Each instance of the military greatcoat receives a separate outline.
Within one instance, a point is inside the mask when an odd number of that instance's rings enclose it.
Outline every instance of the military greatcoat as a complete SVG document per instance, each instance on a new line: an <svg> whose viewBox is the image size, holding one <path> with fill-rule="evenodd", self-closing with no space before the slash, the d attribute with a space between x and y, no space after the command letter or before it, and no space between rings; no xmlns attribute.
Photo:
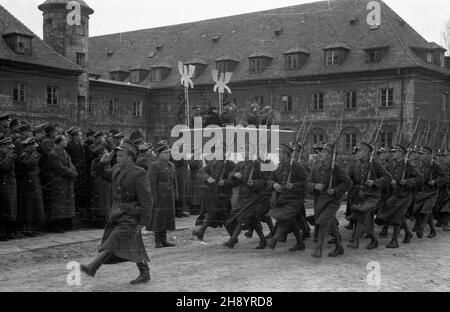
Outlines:
<svg viewBox="0 0 450 312"><path fill-rule="evenodd" d="M352 182L347 173L340 165L336 164L333 171L330 165L322 162L313 167L307 179L307 191L314 195L314 201L315 223L317 225L328 230L336 222L336 214L340 207L341 199L344 194L352 187ZM332 188L334 191L334 195L328 195L327 190L329 187L331 175L332 177ZM320 183L326 186L322 191L315 190L315 186Z"/></svg>
<svg viewBox="0 0 450 312"><path fill-rule="evenodd" d="M396 181L395 187L393 188L392 195L383 207L380 207L376 218L375 223L379 225L388 224L393 223L391 224L401 225L404 221L407 210L412 205L413 199L413 195L412 190L421 184L423 180L423 178L416 168L408 162L406 166L405 176L406 184L401 186L400 184L405 166L405 161L398 162L394 160L387 166L387 170L391 175L394 181Z"/></svg>

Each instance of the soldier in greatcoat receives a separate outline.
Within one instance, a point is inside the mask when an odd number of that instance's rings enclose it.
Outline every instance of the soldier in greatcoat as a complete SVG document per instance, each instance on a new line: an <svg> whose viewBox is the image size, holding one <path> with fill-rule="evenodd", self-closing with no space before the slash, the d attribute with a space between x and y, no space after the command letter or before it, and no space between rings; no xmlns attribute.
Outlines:
<svg viewBox="0 0 450 312"><path fill-rule="evenodd" d="M428 237L432 238L436 236L436 232L433 221L433 210L437 203L439 192L439 188L447 185L448 181L442 168L436 161L432 161L431 156L433 152L430 147L423 147L420 151L420 160L418 163L418 170L424 179L417 192L412 213L412 216L416 218L418 222L416 234L418 238L422 238L425 226L428 223L430 227L430 232Z"/></svg>
<svg viewBox="0 0 450 312"><path fill-rule="evenodd" d="M85 150L83 145L81 129L76 127L72 127L66 131L70 139L67 144L66 150L70 157L73 164L78 172L78 176L74 182L75 204L79 220L79 221L83 222L87 222L89 219L89 211L91 207L86 207L85 200L86 202L85 186L90 178L90 175L86 176Z"/></svg>
<svg viewBox="0 0 450 312"><path fill-rule="evenodd" d="M103 156L107 151L103 144L97 145L91 145L91 151L95 158L93 160L91 166L90 172L91 176L94 180L92 186L92 209L91 222L96 226L100 228L104 228L105 223L110 214L110 211L112 203L112 186L110 181L103 179L104 164L100 162Z"/></svg>
<svg viewBox="0 0 450 312"><path fill-rule="evenodd" d="M150 185L146 171L134 164L137 154L137 147L132 143L128 141L124 141L120 146L116 147L114 153L105 153L100 162L104 165L103 178L111 182L113 189L113 202L108 222L104 234L98 256L88 265L81 265L81 271L93 277L102 264L114 264L124 262L132 262L136 263L139 270L139 277L129 283L134 284L146 283L150 281L150 271L148 263L150 261L143 242L142 235L142 227L147 224L149 215L152 208L152 198L150 190ZM116 154L117 163L111 170L110 163L113 154Z"/></svg>
<svg viewBox="0 0 450 312"><path fill-rule="evenodd" d="M434 209L434 215L437 220L436 227L442 227L442 230L445 232L449 231L450 213L450 196L449 192L450 182L450 163L448 154L439 150L438 155L438 162L444 170L445 176L448 182L447 184L440 187L439 192L437 203Z"/></svg>
<svg viewBox="0 0 450 312"><path fill-rule="evenodd" d="M2 134L0 134L0 241L4 241L13 238L11 231L11 227L17 220L17 189L15 177L15 170L14 163L17 156L14 150L14 146L10 137L6 137Z"/></svg>
<svg viewBox="0 0 450 312"><path fill-rule="evenodd" d="M204 233L208 227L216 228L224 225L231 210L232 184L230 178L235 165L232 161L215 159L206 164L206 166L199 170L198 175L199 180L203 182L202 191L203 212L205 216L204 220L200 228L193 231L193 235L200 240L203 240ZM223 156L226 152L225 147L223 144ZM229 234L232 235L232 231L230 230Z"/></svg>
<svg viewBox="0 0 450 312"><path fill-rule="evenodd" d="M385 171L387 170L388 166L391 162L394 154L393 147L389 146L387 147L383 147L379 150L377 159ZM380 193L381 198L377 205L375 213L376 215L380 209L385 206L388 200L392 194L392 186L390 183L384 185L381 189L381 195ZM382 230L378 233L379 237L387 237L388 233L389 225L383 225Z"/></svg>
<svg viewBox="0 0 450 312"><path fill-rule="evenodd" d="M40 170L41 168L40 174L41 182L43 190L43 198L45 207L47 213L47 208L49 205L49 195L51 191L49 186L50 176L48 157L50 153L53 149L55 143L54 142L57 135L57 131L56 127L52 124L49 123L44 126L45 136L40 144L39 148L39 152L41 156L40 161Z"/></svg>
<svg viewBox="0 0 450 312"><path fill-rule="evenodd" d="M18 158L17 162L18 166L17 170L21 172L22 179L18 183L18 212L19 223L23 225L24 234L28 236L35 236L44 224L46 219L43 200L41 183L39 173L39 162L40 156L36 150L38 146L34 138L30 137L21 142L23 149L22 153Z"/></svg>
<svg viewBox="0 0 450 312"><path fill-rule="evenodd" d="M327 233L331 234L334 238L335 250L328 254L331 258L344 254L344 248L342 247L340 235L339 236L336 214L340 207L341 199L344 194L351 188L352 182L347 173L338 163L333 166L333 154L336 147L331 144L326 144L323 148L320 155L321 160L319 164L313 167L307 179L307 191L314 195L315 226L319 228L315 230L318 236L316 246L311 256L321 258L323 246Z"/></svg>
<svg viewBox="0 0 450 312"><path fill-rule="evenodd" d="M146 226L147 231L154 231L156 248L170 247L174 247L175 245L167 241L167 231L172 231L176 229L175 220L175 206L177 183L177 178L174 164L170 162L171 148L168 141L159 141L155 147L155 151L158 156L158 160L151 163L148 174L150 181L151 189L154 200L153 207L149 222Z"/></svg>
<svg viewBox="0 0 450 312"><path fill-rule="evenodd" d="M292 231L297 241L296 245L289 249L289 251L305 250L305 246L298 220L299 218L303 219L302 210L304 206L304 201L307 175L302 166L295 162L291 165L290 161L291 156L294 151L291 147L283 144L281 147L280 162L277 169L272 172L267 183L268 188L276 192L276 198L273 206L269 212L269 216L275 219L277 222L276 232L270 240L268 244L269 248L274 249L278 241L282 240L284 235L286 235L288 231Z"/></svg>
<svg viewBox="0 0 450 312"><path fill-rule="evenodd" d="M355 224L355 228L353 234L353 242L347 246L354 249L359 248L359 242L363 235L364 230L371 241L367 248L369 250L377 248L379 244L377 237L374 230L374 225L375 211L381 198L381 191L384 186L390 184L391 177L383 168L374 157L371 160L371 154L374 148L369 144L365 142L361 142L357 149L357 161L351 164L348 171L348 175L352 180L353 185L348 195L352 199L348 201L352 203L350 209L351 213L350 218Z"/></svg>
<svg viewBox="0 0 450 312"><path fill-rule="evenodd" d="M48 197L47 216L51 224L52 229L56 232L60 232L71 229L73 224L72 222L75 215L75 205L74 182L78 176L78 172L73 164L69 155L65 149L67 145L67 137L60 135L55 138L55 144L52 150L48 155L48 168L49 180L47 185L48 187Z"/></svg>
<svg viewBox="0 0 450 312"><path fill-rule="evenodd" d="M231 174L231 181L233 187L239 187L237 207L233 207L230 213L230 216L225 225L233 233L228 241L222 245L232 249L238 241L238 237L240 233L245 226L249 227L255 230L260 240L259 245L255 248L263 249L267 246L267 242L264 236L260 221L268 211L270 203L270 193L267 191L266 184L268 176L261 170L261 160L256 159L252 160L249 156L255 156L250 154L250 144L245 145L245 160L238 163Z"/></svg>
<svg viewBox="0 0 450 312"><path fill-rule="evenodd" d="M398 248L398 238L401 228L405 230L405 237L403 243L409 243L412 236L406 221L406 213L408 209L412 204L413 200L413 190L422 183L423 178L414 166L407 160L406 161L407 150L403 145L397 144L393 150L394 152L393 159L386 169L392 177L391 184L393 188L392 196L390 197L385 206L380 207L375 222L377 225L392 224L394 228L391 242L385 247L390 248Z"/></svg>

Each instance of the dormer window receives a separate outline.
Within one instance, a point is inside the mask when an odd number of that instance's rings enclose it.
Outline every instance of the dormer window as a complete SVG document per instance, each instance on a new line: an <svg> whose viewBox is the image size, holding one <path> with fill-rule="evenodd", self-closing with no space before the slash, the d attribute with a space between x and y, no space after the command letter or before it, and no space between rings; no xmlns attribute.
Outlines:
<svg viewBox="0 0 450 312"><path fill-rule="evenodd" d="M445 57L441 56L445 53L446 49L433 42L429 42L431 43L425 43L419 46L411 46L411 48L418 57L429 64L431 64L436 65L441 67L445 67Z"/></svg>
<svg viewBox="0 0 450 312"><path fill-rule="evenodd" d="M131 68L130 69L130 82L133 83L137 84L143 81L148 75L150 71L149 69L144 68L140 66L136 66Z"/></svg>
<svg viewBox="0 0 450 312"><path fill-rule="evenodd" d="M388 46L381 46L377 47L372 47L364 49L366 53L366 62L369 63L377 63L381 61L381 60L384 56L388 48Z"/></svg>
<svg viewBox="0 0 450 312"><path fill-rule="evenodd" d="M294 48L284 52L285 58L285 69L288 70L292 70L299 69L306 63L307 59L309 56L309 52L301 48Z"/></svg>
<svg viewBox="0 0 450 312"><path fill-rule="evenodd" d="M338 65L342 64L345 60L350 50L351 49L344 44L340 43L336 43L324 48L325 56L325 65L327 66Z"/></svg>
<svg viewBox="0 0 450 312"><path fill-rule="evenodd" d="M32 40L33 36L19 32L20 31L12 31L5 33L3 36L5 40L8 45L15 53L25 55L31 56L32 54Z"/></svg>
<svg viewBox="0 0 450 312"><path fill-rule="evenodd" d="M218 73L233 72L235 68L239 62L238 60L228 57L222 57L224 58L217 59L216 62L216 69L220 72Z"/></svg>
<svg viewBox="0 0 450 312"><path fill-rule="evenodd" d="M110 79L114 81L121 81L123 82L129 75L129 71L125 68L117 68L117 69L110 71Z"/></svg>
<svg viewBox="0 0 450 312"><path fill-rule="evenodd" d="M326 53L325 57L326 59L326 65L332 65L339 64L339 51L337 50L328 50L324 53Z"/></svg>
<svg viewBox="0 0 450 312"><path fill-rule="evenodd" d="M194 58L184 64L190 66L191 65L195 66L195 70L194 73L193 78L196 79L201 75L207 66L207 64L206 60L199 58Z"/></svg>
<svg viewBox="0 0 450 312"><path fill-rule="evenodd" d="M151 80L153 82L158 82L162 81L162 76L161 69L154 69L153 71L152 69Z"/></svg>
<svg viewBox="0 0 450 312"><path fill-rule="evenodd" d="M249 72L252 73L259 73L264 71L265 69L270 63L273 58L267 54L264 54L260 53L258 54L254 54L250 56L249 57Z"/></svg>
<svg viewBox="0 0 450 312"><path fill-rule="evenodd" d="M170 64L165 62L161 62L161 63L155 65L151 67L151 81L154 82L160 82L164 80L169 74L172 68Z"/></svg>

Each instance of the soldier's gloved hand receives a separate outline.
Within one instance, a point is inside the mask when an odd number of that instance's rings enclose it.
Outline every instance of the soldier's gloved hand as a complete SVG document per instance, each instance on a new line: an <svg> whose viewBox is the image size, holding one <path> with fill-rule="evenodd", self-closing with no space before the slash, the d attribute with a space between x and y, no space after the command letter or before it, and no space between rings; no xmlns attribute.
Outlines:
<svg viewBox="0 0 450 312"><path fill-rule="evenodd" d="M207 179L207 182L211 184L216 182L216 180L215 179L210 177L210 178Z"/></svg>
<svg viewBox="0 0 450 312"><path fill-rule="evenodd" d="M323 184L319 183L315 185L315 190L320 191L322 191L323 190L325 186Z"/></svg>
<svg viewBox="0 0 450 312"><path fill-rule="evenodd" d="M290 190L295 186L291 183L287 183L286 186L287 189Z"/></svg>
<svg viewBox="0 0 450 312"><path fill-rule="evenodd" d="M329 189L328 191L327 189L327 194L331 196L335 194L335 193L334 189Z"/></svg>
<svg viewBox="0 0 450 312"><path fill-rule="evenodd" d="M367 180L366 185L370 187L372 187L374 185L374 181L372 180Z"/></svg>
<svg viewBox="0 0 450 312"><path fill-rule="evenodd" d="M433 180L432 180L427 183L431 186L434 186L435 185L435 181Z"/></svg>
<svg viewBox="0 0 450 312"><path fill-rule="evenodd" d="M242 174L240 172L236 172L234 175L234 177L238 179L242 179Z"/></svg>
<svg viewBox="0 0 450 312"><path fill-rule="evenodd" d="M407 182L406 180L401 180L400 183L402 186L405 186Z"/></svg>
<svg viewBox="0 0 450 312"><path fill-rule="evenodd" d="M225 182L226 181L222 180L220 181L219 181L218 185L220 186L224 186Z"/></svg>
<svg viewBox="0 0 450 312"><path fill-rule="evenodd" d="M281 193L282 191L282 186L280 184L276 183L273 185L273 189L277 192Z"/></svg>
<svg viewBox="0 0 450 312"><path fill-rule="evenodd" d="M112 154L114 153L110 152L112 153L105 152L101 158L100 161L102 163L107 163L111 161L112 159Z"/></svg>

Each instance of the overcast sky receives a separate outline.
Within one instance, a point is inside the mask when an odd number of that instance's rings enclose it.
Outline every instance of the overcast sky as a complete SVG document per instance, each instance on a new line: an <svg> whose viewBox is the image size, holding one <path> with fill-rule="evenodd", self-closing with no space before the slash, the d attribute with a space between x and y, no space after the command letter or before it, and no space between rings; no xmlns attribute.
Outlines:
<svg viewBox="0 0 450 312"><path fill-rule="evenodd" d="M189 0L84 0L96 11L91 17L91 36L170 25L212 18L239 14L311 2L315 2L316 0ZM450 0L386 0L384 1L423 36L429 41L434 41L442 45L441 34L446 21L450 19ZM0 4L10 11L37 34L42 37L42 12L36 8L45 0L0 0Z"/></svg>

